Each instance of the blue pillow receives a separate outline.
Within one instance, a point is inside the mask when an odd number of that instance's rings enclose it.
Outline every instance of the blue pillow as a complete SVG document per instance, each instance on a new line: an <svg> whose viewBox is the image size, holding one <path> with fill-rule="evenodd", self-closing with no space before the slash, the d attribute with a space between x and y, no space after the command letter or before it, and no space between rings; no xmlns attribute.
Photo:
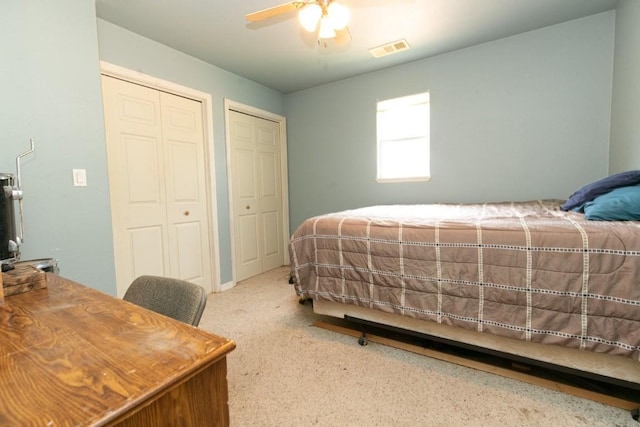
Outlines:
<svg viewBox="0 0 640 427"><path fill-rule="evenodd" d="M584 205L585 218L589 220L605 220L609 221L630 220L640 220L640 185L635 186L621 187L613 190L610 192L599 196Z"/></svg>
<svg viewBox="0 0 640 427"><path fill-rule="evenodd" d="M640 170L633 170L612 175L597 181L588 184L575 191L561 206L561 210L568 211L577 207L579 208L587 202L591 201L596 197L619 187L632 186L640 183Z"/></svg>

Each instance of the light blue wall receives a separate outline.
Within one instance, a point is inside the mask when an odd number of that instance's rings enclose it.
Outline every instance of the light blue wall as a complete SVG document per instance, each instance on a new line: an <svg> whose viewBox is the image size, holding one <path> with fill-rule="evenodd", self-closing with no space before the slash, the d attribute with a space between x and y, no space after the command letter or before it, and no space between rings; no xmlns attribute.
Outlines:
<svg viewBox="0 0 640 427"><path fill-rule="evenodd" d="M277 114L284 115L284 96L278 92L199 60L173 49L143 37L103 20L98 20L99 54L101 60L184 86L211 94L213 102L214 151L216 189L217 195L218 235L220 251L221 284L232 281L232 274L227 172L226 167L226 149L224 117L224 99L226 98Z"/></svg>
<svg viewBox="0 0 640 427"><path fill-rule="evenodd" d="M620 0L616 13L615 51L611 138L610 155L610 174L640 168L640 4L639 0Z"/></svg>
<svg viewBox="0 0 640 427"><path fill-rule="evenodd" d="M542 198L565 198L580 185L607 174L608 162L615 12L604 13L373 73L287 95L288 145L291 232L307 217L331 211L375 204L520 200ZM424 91L431 92L431 159L432 181L424 183L376 183L376 150L375 117L376 101Z"/></svg>
<svg viewBox="0 0 640 427"><path fill-rule="evenodd" d="M18 0L4 0L0 4L0 74L2 100L0 110L0 149L3 153L0 162L0 171L15 173L15 157L29 148L29 137L36 141L36 152L24 158L22 164L22 184L24 192L25 242L22 248L22 259L57 258L63 275L69 278L115 295L115 279L106 168L103 119L98 64L97 38L94 2L83 0L30 1ZM86 168L88 176L88 187L72 187L72 168Z"/></svg>

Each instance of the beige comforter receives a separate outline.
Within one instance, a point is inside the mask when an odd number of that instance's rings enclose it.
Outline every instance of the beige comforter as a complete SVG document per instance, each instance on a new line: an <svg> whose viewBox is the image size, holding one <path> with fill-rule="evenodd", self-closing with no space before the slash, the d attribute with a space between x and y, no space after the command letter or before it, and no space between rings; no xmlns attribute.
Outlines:
<svg viewBox="0 0 640 427"><path fill-rule="evenodd" d="M297 295L373 308L426 320L528 341L559 345L638 358L640 351L640 222L606 222L585 220L582 214L560 211L558 201L533 201L529 202L455 205L450 204L377 206L329 214L307 219L296 231L290 239L291 266Z"/></svg>

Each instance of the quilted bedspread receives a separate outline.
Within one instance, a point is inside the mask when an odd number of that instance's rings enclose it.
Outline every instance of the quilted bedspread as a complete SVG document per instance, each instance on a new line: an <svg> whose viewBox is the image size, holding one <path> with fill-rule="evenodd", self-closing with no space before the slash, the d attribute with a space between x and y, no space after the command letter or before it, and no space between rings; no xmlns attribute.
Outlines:
<svg viewBox="0 0 640 427"><path fill-rule="evenodd" d="M480 204L391 205L362 208L313 217L301 224L290 239L291 267L297 295L362 306L450 325L523 340L628 356L637 359L640 352L640 222L587 221L580 213L561 211L557 200Z"/></svg>

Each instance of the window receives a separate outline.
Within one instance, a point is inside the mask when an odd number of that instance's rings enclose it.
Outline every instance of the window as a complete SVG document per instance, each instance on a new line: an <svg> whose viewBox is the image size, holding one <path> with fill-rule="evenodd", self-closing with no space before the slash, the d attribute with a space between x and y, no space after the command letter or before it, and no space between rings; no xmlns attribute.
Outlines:
<svg viewBox="0 0 640 427"><path fill-rule="evenodd" d="M396 181L417 181L430 179L430 109L429 92L377 102L377 181L381 182Z"/></svg>

